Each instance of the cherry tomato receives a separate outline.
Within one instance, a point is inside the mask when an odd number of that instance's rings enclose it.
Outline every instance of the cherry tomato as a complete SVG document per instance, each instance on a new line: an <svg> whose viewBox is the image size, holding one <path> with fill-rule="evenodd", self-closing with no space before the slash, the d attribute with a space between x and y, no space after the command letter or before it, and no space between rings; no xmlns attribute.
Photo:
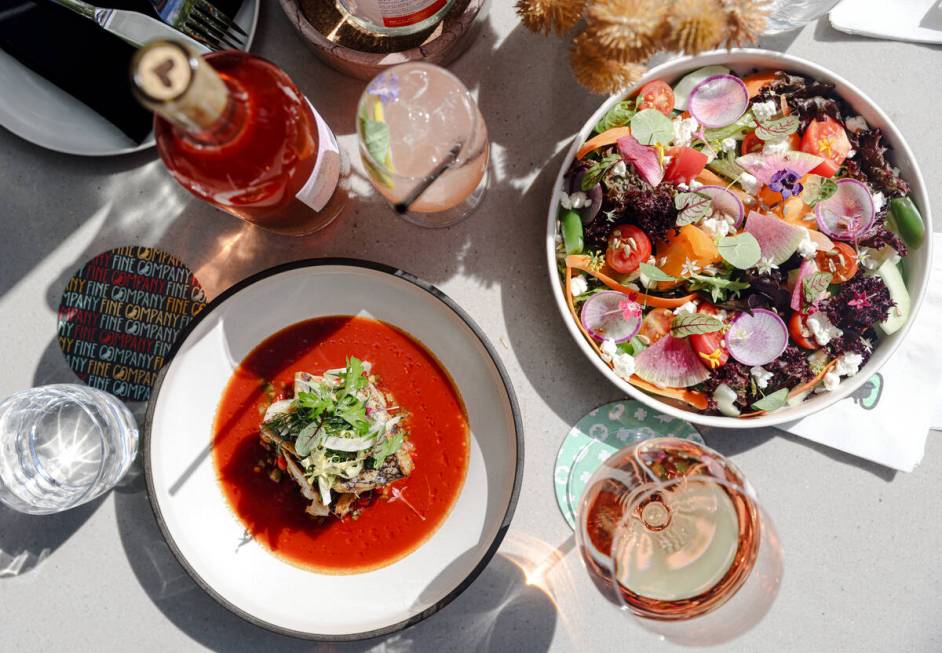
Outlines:
<svg viewBox="0 0 942 653"><path fill-rule="evenodd" d="M651 241L643 231L634 225L620 225L612 231L606 253L606 263L616 272L622 274L630 274L639 268L641 262L645 261L650 257L652 249Z"/></svg>
<svg viewBox="0 0 942 653"><path fill-rule="evenodd" d="M664 180L673 183L684 183L688 184L702 172L708 160L706 155L693 148L687 147L670 148L667 153L671 158L664 175Z"/></svg>
<svg viewBox="0 0 942 653"><path fill-rule="evenodd" d="M812 120L805 131L801 141L801 150L825 159L812 173L831 178L838 170L851 150L851 146L844 129L839 123L830 117L825 117L824 121Z"/></svg>
<svg viewBox="0 0 942 653"><path fill-rule="evenodd" d="M712 370L718 369L729 361L729 354L726 347L725 336L723 331L701 334L693 334L688 337L691 345L705 366ZM698 307L698 312L713 315L719 315L719 309L711 304L704 302Z"/></svg>
<svg viewBox="0 0 942 653"><path fill-rule="evenodd" d="M674 316L672 310L665 308L654 308L643 319L638 335L646 339L649 344L653 344L666 335L670 333L671 324Z"/></svg>
<svg viewBox="0 0 942 653"><path fill-rule="evenodd" d="M658 110L666 116L670 117L674 108L675 100L674 94L672 88L666 82L659 80L655 80L647 84L640 89L637 100L637 109L640 110L652 108Z"/></svg>
<svg viewBox="0 0 942 653"><path fill-rule="evenodd" d="M854 248L844 242L835 242L833 250L817 252L816 262L819 269L824 272L829 272L833 275L832 282L836 284L843 283L854 277L858 270L859 265L858 256Z"/></svg>
<svg viewBox="0 0 942 653"><path fill-rule="evenodd" d="M742 143L741 151L743 155L753 153L761 152L765 143L755 135L754 131L746 135ZM800 139L796 133L789 135L789 150L798 150L800 146Z"/></svg>
<svg viewBox="0 0 942 653"><path fill-rule="evenodd" d="M802 348L812 350L819 348L813 338L813 334L807 329L803 321L801 313L796 311L792 315L789 321L789 332L793 341Z"/></svg>

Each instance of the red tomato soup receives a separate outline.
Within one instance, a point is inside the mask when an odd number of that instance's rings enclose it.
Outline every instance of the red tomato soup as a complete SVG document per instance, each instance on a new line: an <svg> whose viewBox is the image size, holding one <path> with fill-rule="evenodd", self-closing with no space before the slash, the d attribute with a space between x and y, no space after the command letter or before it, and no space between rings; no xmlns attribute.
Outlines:
<svg viewBox="0 0 942 653"><path fill-rule="evenodd" d="M223 491L235 512L253 538L284 559L296 565L334 574L356 573L386 566L410 553L435 532L447 516L463 485L468 463L469 438L467 416L459 393L442 364L419 342L401 330L380 321L358 317L336 316L309 320L292 325L263 341L243 360L228 383L215 417L213 455ZM348 355L370 361L380 389L391 394L407 415L403 425L413 446L414 472L391 485L401 491L408 503L377 496L356 519L330 517L320 523L304 512L307 505L295 482L286 476L276 483L263 471L257 471L257 462L267 453L260 443L259 429L265 408L271 399L265 388L291 388L297 370L319 375L329 368L344 368Z"/></svg>

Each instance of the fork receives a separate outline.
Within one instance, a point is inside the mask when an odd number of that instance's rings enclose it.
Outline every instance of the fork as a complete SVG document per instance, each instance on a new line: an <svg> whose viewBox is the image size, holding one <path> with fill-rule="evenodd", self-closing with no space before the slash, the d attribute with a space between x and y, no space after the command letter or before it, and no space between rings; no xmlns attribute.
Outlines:
<svg viewBox="0 0 942 653"><path fill-rule="evenodd" d="M209 0L148 0L163 22L204 44L212 50L231 48L245 50L248 34L229 17Z"/></svg>

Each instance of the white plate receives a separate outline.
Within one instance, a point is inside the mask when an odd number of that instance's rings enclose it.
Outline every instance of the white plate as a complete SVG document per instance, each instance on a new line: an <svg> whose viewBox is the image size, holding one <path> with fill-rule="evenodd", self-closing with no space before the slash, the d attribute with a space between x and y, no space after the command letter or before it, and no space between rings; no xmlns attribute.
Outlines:
<svg viewBox="0 0 942 653"><path fill-rule="evenodd" d="M868 362L854 377L844 379L835 391L817 395L797 405L749 419L705 415L682 405L646 393L618 377L588 344L569 312L556 263L557 200L553 194L547 213L546 252L551 286L564 323L581 350L603 375L629 396L642 402L654 409L699 425L726 428L755 428L772 426L798 420L827 407L850 395L866 382L889 358L909 332L925 296L931 268L932 238L928 236L920 248L910 252L904 263L912 305L910 317L902 329L890 336L882 338ZM777 69L794 72L834 83L836 91L873 127L879 127L892 150L888 156L911 186L910 197L919 208L926 223L926 233L931 234L933 229L926 185L911 150L899 130L873 100L848 81L822 66L788 54L756 49L736 49L715 51L671 60L652 69L623 94L610 97L588 120L573 142L559 172L554 189L562 187L563 178L580 146L587 138L603 115L616 103L651 80L660 79L672 84L691 71L710 65L723 65L741 74L757 69Z"/></svg>
<svg viewBox="0 0 942 653"><path fill-rule="evenodd" d="M89 156L107 156L134 152L153 147L154 141L152 134L141 144L136 144L118 128L92 109L43 77L37 74L0 49L0 89L15 89L15 92L0 92L0 125L27 141L50 150L70 154ZM245 0L234 20L248 35L246 50L250 46L255 34L259 10L259 0Z"/></svg>
<svg viewBox="0 0 942 653"><path fill-rule="evenodd" d="M153 392L144 429L143 454L150 500L161 529L171 549L196 582L223 605L249 621L284 634L316 639L348 640L372 637L404 628L434 613L468 586L494 554L512 518L521 480L523 457L522 430L516 400L506 372L483 333L463 311L437 289L401 271L370 263L340 259L320 259L286 264L252 276L215 299L182 336L171 362L163 368ZM353 575L326 575L292 566L252 540L239 547L245 528L230 508L218 481L210 449L215 408L235 367L259 342L290 324L317 316L366 314L406 330L430 349L450 372L464 400L469 419L471 447L466 481L449 515L435 533L415 551L388 567Z"/></svg>

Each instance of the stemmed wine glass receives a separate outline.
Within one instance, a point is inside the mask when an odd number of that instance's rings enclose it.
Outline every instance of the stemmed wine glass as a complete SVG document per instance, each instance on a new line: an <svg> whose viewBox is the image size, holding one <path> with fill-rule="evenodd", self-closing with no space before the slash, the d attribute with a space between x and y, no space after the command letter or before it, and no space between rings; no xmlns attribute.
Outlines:
<svg viewBox="0 0 942 653"><path fill-rule="evenodd" d="M576 535L582 558L596 585L610 600L638 618L639 623L679 643L703 646L727 641L745 632L763 617L775 599L782 574L782 552L772 522L759 505L755 493L740 471L720 454L697 442L673 438L654 438L638 442L613 454L591 477L577 507Z"/></svg>

